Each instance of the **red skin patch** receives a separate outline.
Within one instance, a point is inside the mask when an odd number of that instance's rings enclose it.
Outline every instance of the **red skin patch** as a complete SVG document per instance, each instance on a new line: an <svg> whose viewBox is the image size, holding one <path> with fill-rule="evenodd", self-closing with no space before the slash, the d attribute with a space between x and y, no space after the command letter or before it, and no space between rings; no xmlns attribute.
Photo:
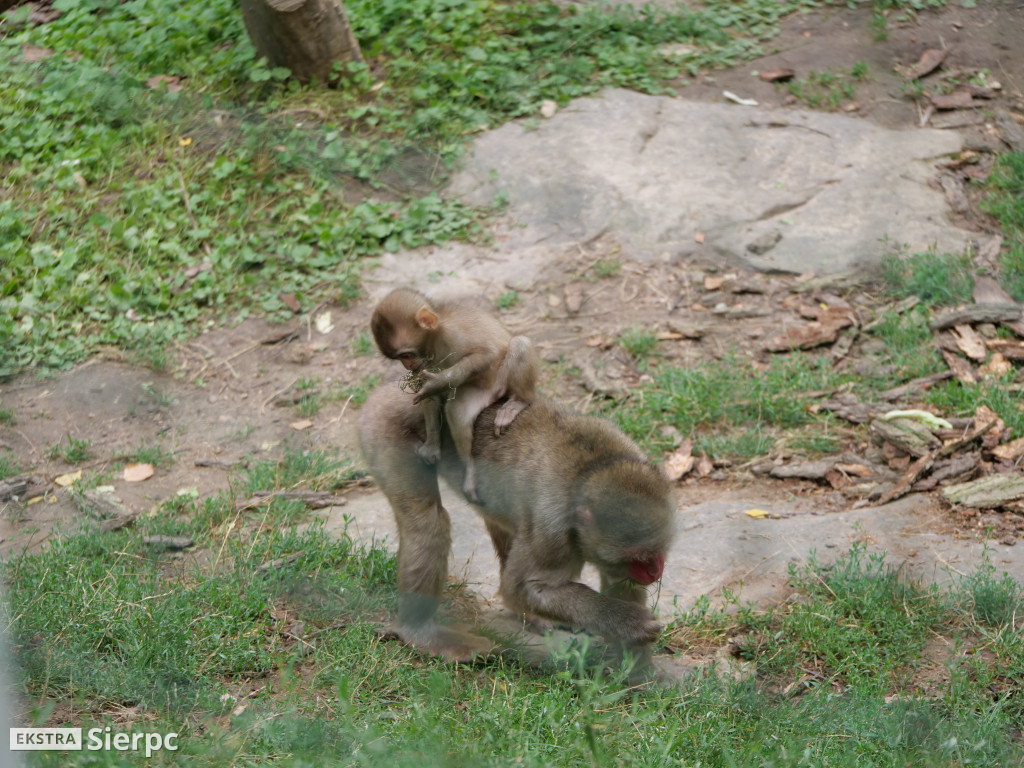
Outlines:
<svg viewBox="0 0 1024 768"><path fill-rule="evenodd" d="M664 557L659 553L646 560L633 560L628 563L628 571L630 579L642 585L649 585L661 578L664 566Z"/></svg>

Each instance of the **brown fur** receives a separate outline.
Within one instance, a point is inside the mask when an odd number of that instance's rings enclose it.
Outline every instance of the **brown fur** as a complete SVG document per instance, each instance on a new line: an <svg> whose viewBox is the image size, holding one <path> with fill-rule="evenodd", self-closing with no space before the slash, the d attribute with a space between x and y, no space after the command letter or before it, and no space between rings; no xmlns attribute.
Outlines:
<svg viewBox="0 0 1024 768"><path fill-rule="evenodd" d="M596 632L616 646L646 657L660 628L646 604L646 591L628 578L638 564L660 576L663 559L674 531L675 515L669 482L621 432L602 420L566 411L539 399L510 425L506 434L496 438L492 426L500 406L487 408L475 424L474 461L477 466L478 511L484 519L500 561L502 596L512 610ZM424 430L422 413L392 388L380 388L366 401L360 421L361 442L369 468L392 505L399 528L398 580L400 596L399 625L405 639L452 658L473 643L441 634L433 620L447 576L450 524L437 487L439 475L455 488L461 487L466 469L446 432L439 463L433 468L417 460L415 450ZM585 561L596 565L601 575L601 593L577 581Z"/></svg>

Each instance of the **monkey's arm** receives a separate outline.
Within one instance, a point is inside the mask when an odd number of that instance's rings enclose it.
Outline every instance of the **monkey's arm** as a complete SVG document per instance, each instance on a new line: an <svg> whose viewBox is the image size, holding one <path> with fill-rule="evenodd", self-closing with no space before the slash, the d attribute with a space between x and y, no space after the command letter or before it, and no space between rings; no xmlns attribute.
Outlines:
<svg viewBox="0 0 1024 768"><path fill-rule="evenodd" d="M523 611L590 631L627 646L640 646L653 642L660 631L660 626L644 603L646 595L629 594L629 601L596 592L586 585L570 579L564 568L538 569L537 564L513 547L507 565L503 588L509 601Z"/></svg>
<svg viewBox="0 0 1024 768"><path fill-rule="evenodd" d="M443 392L449 389L456 389L472 379L476 378L493 367L497 360L497 356L493 350L485 348L469 352L456 363L448 368L438 372L424 371L420 374L426 380L414 399L415 404L426 398Z"/></svg>

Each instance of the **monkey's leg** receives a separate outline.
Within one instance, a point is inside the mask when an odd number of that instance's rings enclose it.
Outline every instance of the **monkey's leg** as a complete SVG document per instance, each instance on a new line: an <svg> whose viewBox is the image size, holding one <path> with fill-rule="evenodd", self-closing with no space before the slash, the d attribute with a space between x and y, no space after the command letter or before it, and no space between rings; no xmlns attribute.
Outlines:
<svg viewBox="0 0 1024 768"><path fill-rule="evenodd" d="M441 412L444 406L439 397L432 397L420 402L419 406L422 410L424 416L425 436L424 442L416 448L417 455L428 464L434 464L439 460L441 448L440 442L441 424Z"/></svg>
<svg viewBox="0 0 1024 768"><path fill-rule="evenodd" d="M449 550L451 543L449 517L440 500L436 467L425 465L416 456L422 410L396 397L390 392L378 389L366 402L360 420L360 437L368 467L391 505L399 531L398 572L399 604L397 634L403 641L428 653L452 660L467 660L490 650L492 643L485 638L439 625L435 619L447 579Z"/></svg>
<svg viewBox="0 0 1024 768"><path fill-rule="evenodd" d="M464 387L460 393L446 404L446 418L458 455L465 465L465 474L463 482L463 491L470 501L479 501L476 491L476 468L472 456L473 425L477 417L491 402L491 393L485 389Z"/></svg>

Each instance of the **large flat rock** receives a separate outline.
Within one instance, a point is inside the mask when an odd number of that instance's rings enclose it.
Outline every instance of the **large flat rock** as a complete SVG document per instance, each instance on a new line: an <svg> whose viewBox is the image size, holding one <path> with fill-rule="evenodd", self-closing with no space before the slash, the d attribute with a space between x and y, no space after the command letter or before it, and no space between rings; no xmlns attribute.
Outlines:
<svg viewBox="0 0 1024 768"><path fill-rule="evenodd" d="M957 133L934 130L889 131L857 118L804 111L772 110L652 96L612 89L596 97L575 100L550 120L509 123L480 137L451 183L450 192L477 204L491 204L499 193L507 194L510 215L520 227L514 248L584 242L602 233L615 233L637 259L698 257L767 271L835 273L867 271L896 248L962 252L971 234L950 224L945 196L930 185L937 161L960 150L962 141Z"/></svg>

